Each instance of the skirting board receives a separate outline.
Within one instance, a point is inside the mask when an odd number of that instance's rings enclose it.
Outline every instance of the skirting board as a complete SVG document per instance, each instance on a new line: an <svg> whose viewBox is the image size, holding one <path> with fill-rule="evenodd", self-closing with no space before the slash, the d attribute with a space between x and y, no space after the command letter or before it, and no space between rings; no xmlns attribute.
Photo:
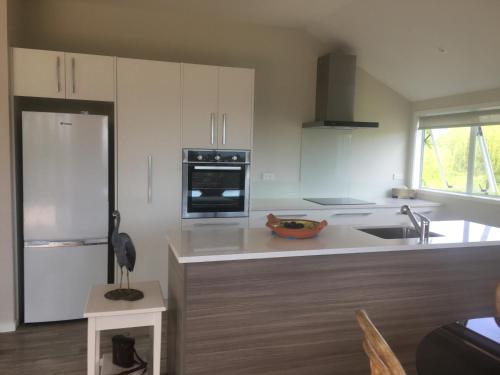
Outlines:
<svg viewBox="0 0 500 375"><path fill-rule="evenodd" d="M17 328L16 322L0 322L0 333L12 332L16 331L16 326Z"/></svg>

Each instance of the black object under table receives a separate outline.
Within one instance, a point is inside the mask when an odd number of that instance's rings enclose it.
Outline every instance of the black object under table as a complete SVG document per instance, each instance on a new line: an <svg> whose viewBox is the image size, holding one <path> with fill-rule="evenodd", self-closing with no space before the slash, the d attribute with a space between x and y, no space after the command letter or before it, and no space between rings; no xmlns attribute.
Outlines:
<svg viewBox="0 0 500 375"><path fill-rule="evenodd" d="M431 332L420 342L417 348L416 361L418 375L500 375L500 318L488 317L487 318L471 319L446 325Z"/></svg>

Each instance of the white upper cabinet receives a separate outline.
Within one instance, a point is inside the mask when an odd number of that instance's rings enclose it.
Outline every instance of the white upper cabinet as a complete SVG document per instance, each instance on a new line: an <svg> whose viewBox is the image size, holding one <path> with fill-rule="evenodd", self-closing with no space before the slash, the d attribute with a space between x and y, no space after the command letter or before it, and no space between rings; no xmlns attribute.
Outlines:
<svg viewBox="0 0 500 375"><path fill-rule="evenodd" d="M13 94L17 96L45 97L50 98L65 98L65 73L64 52L47 51L18 48L14 48L12 52L12 74Z"/></svg>
<svg viewBox="0 0 500 375"><path fill-rule="evenodd" d="M22 96L103 101L114 101L114 57L68 53L53 51L38 50L19 48L13 48L12 56L13 94L17 96Z"/></svg>
<svg viewBox="0 0 500 375"><path fill-rule="evenodd" d="M217 148L217 134L218 100L217 96L218 80L218 67L214 66L187 64L182 64L183 76L182 105L182 146L188 148Z"/></svg>
<svg viewBox="0 0 500 375"><path fill-rule="evenodd" d="M190 64L183 64L182 125L182 147L190 148L250 149L252 145L254 69L231 68Z"/></svg>
<svg viewBox="0 0 500 375"><path fill-rule="evenodd" d="M218 147L224 149L250 149L252 145L253 111L254 87L254 69L219 67L219 102L218 111L219 115L218 138Z"/></svg>
<svg viewBox="0 0 500 375"><path fill-rule="evenodd" d="M73 99L103 101L114 101L114 57L83 54L65 53L66 89L66 99Z"/></svg>

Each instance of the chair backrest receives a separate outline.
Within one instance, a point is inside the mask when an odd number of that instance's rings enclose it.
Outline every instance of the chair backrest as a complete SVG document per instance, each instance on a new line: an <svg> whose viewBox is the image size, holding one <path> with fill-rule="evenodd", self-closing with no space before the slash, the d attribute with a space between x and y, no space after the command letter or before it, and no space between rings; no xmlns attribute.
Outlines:
<svg viewBox="0 0 500 375"><path fill-rule="evenodd" d="M495 304L496 308L496 316L499 317L500 317L500 282L498 282L496 288Z"/></svg>
<svg viewBox="0 0 500 375"><path fill-rule="evenodd" d="M356 312L356 318L360 327L364 333L363 347L370 361L371 373L373 375L406 375L406 373L396 356L368 316L365 310L360 310Z"/></svg>

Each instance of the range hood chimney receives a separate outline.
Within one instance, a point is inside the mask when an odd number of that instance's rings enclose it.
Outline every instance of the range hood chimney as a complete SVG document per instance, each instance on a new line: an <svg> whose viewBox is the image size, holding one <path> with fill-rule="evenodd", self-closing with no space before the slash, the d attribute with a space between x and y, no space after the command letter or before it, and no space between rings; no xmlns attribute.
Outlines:
<svg viewBox="0 0 500 375"><path fill-rule="evenodd" d="M350 55L331 53L319 58L317 64L316 108L316 120L311 122L304 123L302 128L331 128L336 129L371 128L376 128L379 126L378 122L363 122L353 121L355 86L356 62L356 56Z"/></svg>

